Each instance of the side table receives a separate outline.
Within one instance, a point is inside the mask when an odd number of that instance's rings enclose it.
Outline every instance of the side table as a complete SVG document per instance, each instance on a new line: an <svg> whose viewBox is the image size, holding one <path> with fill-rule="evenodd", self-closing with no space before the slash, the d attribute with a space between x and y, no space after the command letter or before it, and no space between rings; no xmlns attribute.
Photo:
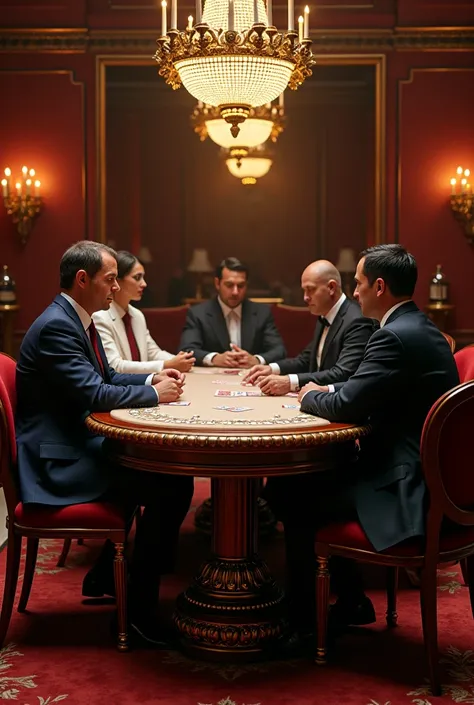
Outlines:
<svg viewBox="0 0 474 705"><path fill-rule="evenodd" d="M447 333L451 327L450 322L450 313L454 310L455 306L451 304L434 303L426 306L425 310L431 321L443 332Z"/></svg>
<svg viewBox="0 0 474 705"><path fill-rule="evenodd" d="M17 304L0 304L0 332L1 336L0 341L0 350L13 357L13 321L15 314L21 307Z"/></svg>

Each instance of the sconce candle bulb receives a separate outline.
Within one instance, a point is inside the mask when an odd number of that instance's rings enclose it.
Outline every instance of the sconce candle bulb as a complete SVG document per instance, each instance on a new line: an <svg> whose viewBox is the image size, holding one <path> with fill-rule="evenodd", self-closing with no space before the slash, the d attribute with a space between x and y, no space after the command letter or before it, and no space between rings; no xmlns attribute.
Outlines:
<svg viewBox="0 0 474 705"><path fill-rule="evenodd" d="M24 165L21 170L21 178L14 182L14 189L11 183L11 169L7 167L4 170L5 177L1 182L4 205L13 222L17 225L17 231L20 237L21 244L25 244L31 232L35 219L42 212L43 203L39 193L40 185L40 180L34 181L34 195L32 194L33 178L36 174L35 169L29 169Z"/></svg>
<svg viewBox="0 0 474 705"><path fill-rule="evenodd" d="M471 173L469 168L465 169L459 165L456 170L457 174L461 177L459 181L453 177L450 181L451 187L450 205L455 217L463 226L465 234L470 244L474 244L474 209L471 185L467 181Z"/></svg>

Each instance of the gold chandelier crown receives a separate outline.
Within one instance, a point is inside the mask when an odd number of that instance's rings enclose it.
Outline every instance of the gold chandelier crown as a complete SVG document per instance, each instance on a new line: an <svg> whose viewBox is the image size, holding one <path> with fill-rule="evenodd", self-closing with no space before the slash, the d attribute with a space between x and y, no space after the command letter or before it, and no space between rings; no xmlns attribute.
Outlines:
<svg viewBox="0 0 474 705"><path fill-rule="evenodd" d="M231 124L232 136L237 137L240 124L249 117L251 108L265 105L278 97L288 86L294 91L311 73L311 67L315 62L312 53L308 25L304 34L294 30L293 0L289 0L288 29L284 34L272 25L270 0L265 8L262 0L206 0L204 13L200 18L200 0L196 2L197 12L196 23L192 25L192 17L184 31L176 28L176 0L172 0L171 27L167 32L166 0L162 1L162 36L157 39L158 48L153 58L159 63L159 73L174 90L183 84L190 94L205 105L218 108L221 117Z"/></svg>

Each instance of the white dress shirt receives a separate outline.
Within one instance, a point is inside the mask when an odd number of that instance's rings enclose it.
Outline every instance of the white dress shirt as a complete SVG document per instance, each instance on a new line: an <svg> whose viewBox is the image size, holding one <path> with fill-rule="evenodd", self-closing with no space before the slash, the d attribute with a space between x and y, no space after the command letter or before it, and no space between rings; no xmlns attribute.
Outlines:
<svg viewBox="0 0 474 705"><path fill-rule="evenodd" d="M329 326L333 323L336 316L347 297L343 292L339 299L333 306L325 317L329 324L330 325L324 327L318 346L316 358L318 369L320 365L322 353L329 330ZM298 374L289 374L290 386L291 391L297 391L299 388ZM277 363L269 363L273 374L280 374L280 369Z"/></svg>
<svg viewBox="0 0 474 705"><path fill-rule="evenodd" d="M233 308L228 307L219 297L216 297L221 308L226 324L229 336L230 342L241 348L242 305L241 303L237 307ZM212 366L213 358L219 353L215 352L207 354L203 359L203 365ZM265 364L265 359L261 356L256 354L257 359L263 364Z"/></svg>
<svg viewBox="0 0 474 705"><path fill-rule="evenodd" d="M61 296L63 296L73 308L77 314L83 326L87 336L88 336L90 340L90 333L89 329L92 319L85 309L79 304L69 295L61 291ZM145 385L152 385L153 374L151 374L146 378ZM159 395L155 388L155 391L159 400Z"/></svg>
<svg viewBox="0 0 474 705"><path fill-rule="evenodd" d="M406 299L406 300L399 302L392 307L385 313L380 322L380 328L383 328L391 314L400 307L405 304L412 301L411 299Z"/></svg>

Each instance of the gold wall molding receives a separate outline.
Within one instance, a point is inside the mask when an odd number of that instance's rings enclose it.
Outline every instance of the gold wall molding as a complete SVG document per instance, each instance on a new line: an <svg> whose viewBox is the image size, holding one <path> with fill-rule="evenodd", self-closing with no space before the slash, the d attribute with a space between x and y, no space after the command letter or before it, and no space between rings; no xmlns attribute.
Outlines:
<svg viewBox="0 0 474 705"><path fill-rule="evenodd" d="M392 29L321 29L312 31L313 51L436 51L472 51L474 47L474 28L450 27L432 27L428 28L410 27L402 28L396 27ZM69 29L27 29L5 28L0 30L0 52L46 52L50 53L125 52L133 51L146 53L155 52L158 33L156 29L131 30L123 29L92 30L87 28Z"/></svg>

